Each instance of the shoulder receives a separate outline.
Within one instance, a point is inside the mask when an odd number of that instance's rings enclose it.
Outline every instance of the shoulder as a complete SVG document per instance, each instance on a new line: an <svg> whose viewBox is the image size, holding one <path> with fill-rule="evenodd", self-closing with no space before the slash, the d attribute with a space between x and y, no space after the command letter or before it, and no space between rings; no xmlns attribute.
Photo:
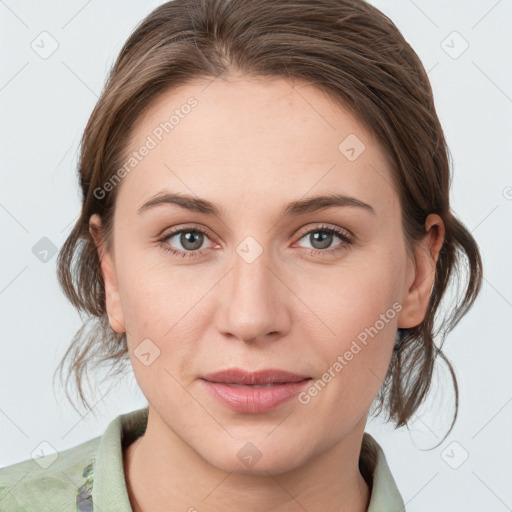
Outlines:
<svg viewBox="0 0 512 512"><path fill-rule="evenodd" d="M94 461L98 445L101 437L99 436L71 448L39 458L25 460L0 469L0 510L7 512L22 512L33 511L42 512L49 511L56 512L68 510L76 510L76 497L87 476L87 468Z"/></svg>

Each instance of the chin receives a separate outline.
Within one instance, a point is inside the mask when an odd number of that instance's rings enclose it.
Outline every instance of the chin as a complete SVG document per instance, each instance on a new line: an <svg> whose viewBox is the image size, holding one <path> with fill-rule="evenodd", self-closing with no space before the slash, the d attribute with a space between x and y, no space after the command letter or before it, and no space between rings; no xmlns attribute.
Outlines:
<svg viewBox="0 0 512 512"><path fill-rule="evenodd" d="M270 442L262 437L260 441L236 441L232 439L227 446L216 445L214 453L201 454L208 463L223 471L246 476L268 476L268 474L279 474L294 470L305 462L306 455L300 443L289 438L287 445L277 442Z"/></svg>

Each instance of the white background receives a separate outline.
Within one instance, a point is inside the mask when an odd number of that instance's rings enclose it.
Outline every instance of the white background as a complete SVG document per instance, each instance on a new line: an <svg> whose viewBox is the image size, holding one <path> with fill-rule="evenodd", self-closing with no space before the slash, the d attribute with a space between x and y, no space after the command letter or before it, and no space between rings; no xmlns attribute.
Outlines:
<svg viewBox="0 0 512 512"><path fill-rule="evenodd" d="M48 1L43 3L9 0L0 3L0 104L1 108L0 159L0 219L1 233L0 302L2 337L0 364L0 468L28 458L34 449L44 440L60 451L99 435L116 415L147 405L131 374L110 389L107 385L97 391L94 413L80 417L65 399L61 389L52 387L53 372L81 321L60 290L55 273L56 254L44 264L31 251L42 237L47 237L60 249L78 214L81 203L75 166L79 139L118 51L137 23L162 1ZM512 43L512 2L508 0L455 1L385 0L372 2L394 21L421 58L433 84L437 108L453 158L454 174L451 206L477 239L484 259L484 285L476 305L447 339L444 352L454 364L461 392L458 422L450 435L437 449L452 419L453 393L445 366L440 367L430 399L416 415L410 427L397 430L375 419L366 428L381 444L409 512L444 511L504 511L512 508L512 374L509 363L512 358L512 244L511 239L512 193L512 67L510 62ZM56 52L43 60L30 45L45 30L59 43ZM455 470L445 460L455 465L467 451L469 458ZM451 58L464 48L464 39L470 47L457 58Z"/></svg>

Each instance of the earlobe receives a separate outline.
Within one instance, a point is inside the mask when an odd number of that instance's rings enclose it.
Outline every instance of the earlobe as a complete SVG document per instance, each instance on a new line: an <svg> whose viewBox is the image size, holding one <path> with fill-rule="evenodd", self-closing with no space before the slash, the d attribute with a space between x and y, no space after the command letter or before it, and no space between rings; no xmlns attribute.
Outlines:
<svg viewBox="0 0 512 512"><path fill-rule="evenodd" d="M425 224L426 235L415 249L414 259L411 263L407 284L408 288L405 292L402 302L402 309L398 318L398 328L411 328L417 326L424 320L428 307L435 280L437 260L444 240L444 224L440 216L436 214L430 214L427 218Z"/></svg>
<svg viewBox="0 0 512 512"><path fill-rule="evenodd" d="M97 248L101 266L101 270L105 287L105 297L107 313L111 328L116 332L121 334L126 332L124 318L118 285L115 270L115 266L111 254L105 251L101 231L101 219L97 213L91 216L89 223L89 231Z"/></svg>

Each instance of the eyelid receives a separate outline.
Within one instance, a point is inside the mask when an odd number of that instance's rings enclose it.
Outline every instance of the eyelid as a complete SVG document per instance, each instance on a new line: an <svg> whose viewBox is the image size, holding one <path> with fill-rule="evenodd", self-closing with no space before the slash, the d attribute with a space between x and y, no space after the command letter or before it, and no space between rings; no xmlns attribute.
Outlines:
<svg viewBox="0 0 512 512"><path fill-rule="evenodd" d="M213 234L211 230L205 226L200 224L190 223L179 225L164 229L157 237L158 238L169 237L183 231L197 231L202 233L206 235L211 239L216 238Z"/></svg>
<svg viewBox="0 0 512 512"><path fill-rule="evenodd" d="M295 236L299 239L312 232L321 231L331 231L343 238L344 237L352 242L353 242L357 239L354 234L345 228L340 227L335 225L329 225L325 223L318 223L321 225L314 226L310 226L311 223L304 227L299 230Z"/></svg>

